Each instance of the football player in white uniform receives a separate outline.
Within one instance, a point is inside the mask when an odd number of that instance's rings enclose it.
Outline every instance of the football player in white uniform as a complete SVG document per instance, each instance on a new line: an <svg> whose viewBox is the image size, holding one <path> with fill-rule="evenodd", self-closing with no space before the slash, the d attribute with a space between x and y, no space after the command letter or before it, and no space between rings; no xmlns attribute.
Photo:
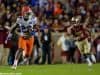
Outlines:
<svg viewBox="0 0 100 75"><path fill-rule="evenodd" d="M34 45L34 36L30 33L32 33L33 27L37 22L37 18L32 15L30 14L32 13L27 13L23 16L19 16L17 19L16 23L9 29L10 31L9 36L8 34L8 39L10 35L11 38L11 31L12 33L14 29L17 35L18 33L19 38L17 39L19 39L18 42L18 49L16 53L14 63L12 67L12 69L16 69L18 63L19 57L20 59L21 54L23 54L24 60L22 61L27 61L28 62L30 57L32 53L32 50L34 46L33 43Z"/></svg>

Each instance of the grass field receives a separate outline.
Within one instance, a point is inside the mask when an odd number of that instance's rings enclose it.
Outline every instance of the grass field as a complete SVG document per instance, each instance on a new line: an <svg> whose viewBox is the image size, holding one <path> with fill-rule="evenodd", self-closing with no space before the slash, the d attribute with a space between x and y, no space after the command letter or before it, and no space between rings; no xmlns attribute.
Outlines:
<svg viewBox="0 0 100 75"><path fill-rule="evenodd" d="M86 65L88 64L57 64L55 65L37 65L23 66L18 66L16 70L12 70L10 66L0 66L0 75L100 75L100 64L95 64L90 68Z"/></svg>

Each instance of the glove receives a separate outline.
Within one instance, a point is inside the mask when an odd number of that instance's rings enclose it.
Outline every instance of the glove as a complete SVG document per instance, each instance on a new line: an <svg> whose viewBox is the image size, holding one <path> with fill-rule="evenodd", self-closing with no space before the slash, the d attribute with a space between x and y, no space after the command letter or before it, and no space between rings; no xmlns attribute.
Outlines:
<svg viewBox="0 0 100 75"><path fill-rule="evenodd" d="M8 35L8 38L11 38L12 36L12 34L10 32Z"/></svg>
<svg viewBox="0 0 100 75"><path fill-rule="evenodd" d="M13 34L9 33L5 41L5 44L7 44L8 40L13 36L11 35Z"/></svg>
<svg viewBox="0 0 100 75"><path fill-rule="evenodd" d="M8 40L5 40L5 44L7 44Z"/></svg>

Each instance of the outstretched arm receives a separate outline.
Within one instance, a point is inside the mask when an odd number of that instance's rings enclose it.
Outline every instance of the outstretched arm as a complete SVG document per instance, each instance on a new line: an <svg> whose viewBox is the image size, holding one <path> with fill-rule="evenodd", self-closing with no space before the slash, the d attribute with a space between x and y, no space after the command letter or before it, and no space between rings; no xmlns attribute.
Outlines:
<svg viewBox="0 0 100 75"><path fill-rule="evenodd" d="M6 30L7 28L9 32L8 31L8 35L5 41L5 43L6 45L10 37L11 39L12 36L12 32L16 26L16 25L15 23L12 27L6 26L5 25Z"/></svg>

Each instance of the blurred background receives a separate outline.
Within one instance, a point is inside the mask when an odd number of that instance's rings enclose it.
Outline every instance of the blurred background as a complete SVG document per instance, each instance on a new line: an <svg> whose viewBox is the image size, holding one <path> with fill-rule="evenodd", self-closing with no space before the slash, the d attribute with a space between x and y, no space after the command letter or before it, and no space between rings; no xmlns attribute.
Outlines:
<svg viewBox="0 0 100 75"><path fill-rule="evenodd" d="M57 45L57 42L60 36L62 36L63 33L67 33L67 28L71 26L72 25L71 21L72 17L80 17L80 23L86 27L89 30L90 34L89 41L91 45L91 54L92 52L95 56L97 60L97 62L100 62L100 0L0 0L0 64L3 65L12 65L14 60L15 53L18 48L17 46L18 41L18 37L15 32L13 32L13 36L11 39L10 38L6 44L5 41L8 34L8 30L4 27L7 26L11 27L14 23L15 23L18 16L21 16L25 13L23 12L29 11L31 10L37 18L38 22L35 26L34 29L38 34L36 36L36 40L38 37L39 44L38 46L36 42L35 44L37 46L33 49L33 53L31 61L30 65L31 64L38 64L42 55L42 50L41 45L42 43L40 39L41 38L40 33L41 35L41 31L45 29L44 26L47 26L50 31L52 36L50 52L51 56L51 62L52 64L57 63L62 63L62 51L60 47L60 46ZM80 53L78 49L77 48L71 49L70 49L68 54L64 56L68 57L66 59L67 64L68 63L80 63L84 62L84 59L82 58ZM40 51L36 50L41 47ZM70 35L66 35L69 37L70 37Z"/></svg>

